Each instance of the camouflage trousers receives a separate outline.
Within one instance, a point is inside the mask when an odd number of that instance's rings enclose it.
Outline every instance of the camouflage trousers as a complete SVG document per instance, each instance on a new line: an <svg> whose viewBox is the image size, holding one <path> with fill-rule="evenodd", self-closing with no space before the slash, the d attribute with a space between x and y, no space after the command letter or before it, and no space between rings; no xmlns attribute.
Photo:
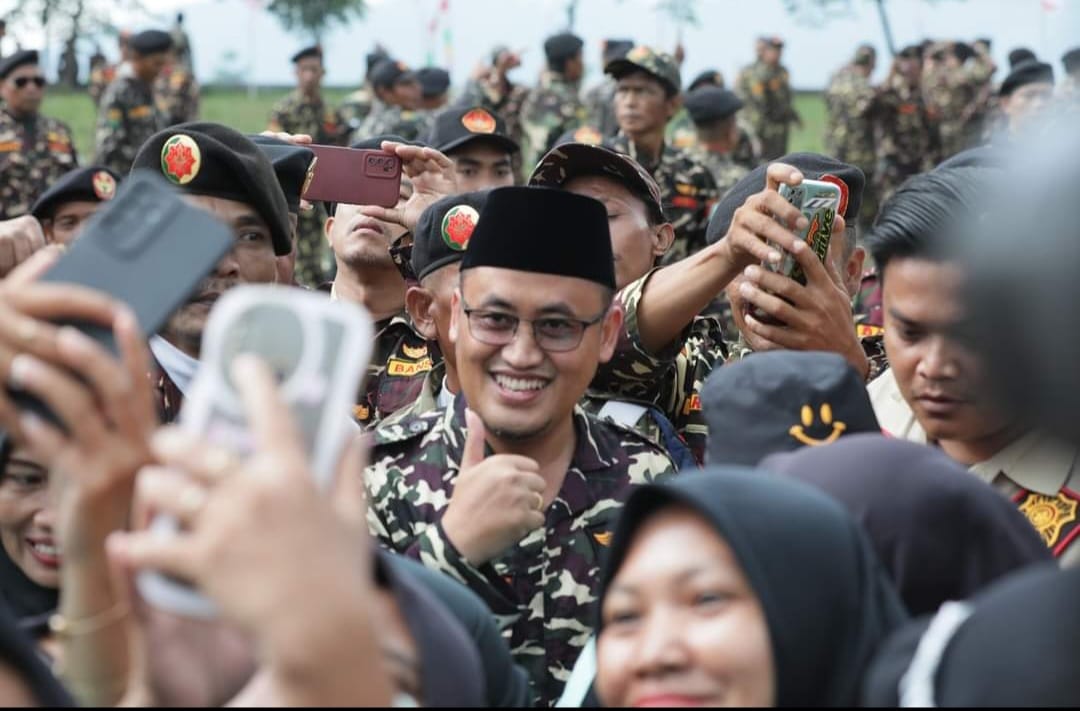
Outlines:
<svg viewBox="0 0 1080 711"><path fill-rule="evenodd" d="M785 155L788 151L789 129L787 123L783 124L769 124L761 128L759 132L762 148L762 162L772 161Z"/></svg>
<svg viewBox="0 0 1080 711"><path fill-rule="evenodd" d="M295 271L295 278L298 283L311 288L317 288L322 284L332 280L335 272L334 257L322 230L327 214L321 204L315 206L313 210L301 212L298 222L297 256Z"/></svg>

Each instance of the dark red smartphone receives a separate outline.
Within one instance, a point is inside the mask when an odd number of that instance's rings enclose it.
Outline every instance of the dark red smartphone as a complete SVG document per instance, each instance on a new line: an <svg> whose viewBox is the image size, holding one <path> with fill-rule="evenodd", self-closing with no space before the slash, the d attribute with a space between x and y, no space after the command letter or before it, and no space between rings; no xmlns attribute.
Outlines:
<svg viewBox="0 0 1080 711"><path fill-rule="evenodd" d="M317 159L313 167L313 176L302 197L311 202L325 202L393 207L399 199L401 176L401 162L398 157L377 150L359 149L322 145L309 145Z"/></svg>

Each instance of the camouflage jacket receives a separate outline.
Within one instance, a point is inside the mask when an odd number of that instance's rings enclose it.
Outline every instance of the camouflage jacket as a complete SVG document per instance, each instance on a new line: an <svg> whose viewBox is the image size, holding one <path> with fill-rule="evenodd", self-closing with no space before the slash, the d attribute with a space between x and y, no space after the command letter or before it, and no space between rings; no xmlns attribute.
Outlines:
<svg viewBox="0 0 1080 711"><path fill-rule="evenodd" d="M637 311L643 292L655 270L622 289L616 297L625 310L626 320L613 358L598 369L583 403L588 411L596 415L608 400L623 400L657 407L672 423L699 463L703 461L706 445L707 429L701 408L700 391L708 374L725 361L727 354L720 322L712 317L698 317L684 331L681 337L660 353L652 353L641 343ZM645 416L634 425L635 429L655 443L663 447L663 439L655 423Z"/></svg>
<svg viewBox="0 0 1080 711"><path fill-rule="evenodd" d="M327 105L321 96L314 100L310 100L301 95L299 90L295 90L274 105L269 122L269 131L305 134L311 135L315 144L345 145L347 137L347 130L344 122L338 112Z"/></svg>
<svg viewBox="0 0 1080 711"><path fill-rule="evenodd" d="M374 350L362 387L362 395L354 410L354 419L363 427L370 427L383 418L414 402L421 391L426 375L441 358L436 346L430 346L426 340L415 331L406 313L402 313L377 323Z"/></svg>
<svg viewBox="0 0 1080 711"><path fill-rule="evenodd" d="M375 99L371 89L367 85L347 95L338 109L338 113L346 125L347 129L350 133L358 129L373 109Z"/></svg>
<svg viewBox="0 0 1080 711"><path fill-rule="evenodd" d="M399 107L380 104L372 110L350 138L350 143L376 136L389 134L399 136L409 141L424 140L430 131L431 125L431 116L428 112L409 110Z"/></svg>
<svg viewBox="0 0 1080 711"><path fill-rule="evenodd" d="M665 143L680 149L692 149L700 146L696 127L685 107L680 107L673 117L669 120L665 128Z"/></svg>
<svg viewBox="0 0 1080 711"><path fill-rule="evenodd" d="M159 111L164 116L167 125L174 125L197 120L199 114L200 96L200 88L193 74L178 64L169 71L162 72L155 83L154 90Z"/></svg>
<svg viewBox="0 0 1080 711"><path fill-rule="evenodd" d="M100 100L96 132L96 154L94 163L107 166L124 176L128 173L139 149L150 137L166 126L165 119L158 110L151 87L133 76L128 69L121 72L106 89Z"/></svg>
<svg viewBox="0 0 1080 711"><path fill-rule="evenodd" d="M786 137L789 124L799 119L794 106L788 71L782 66L771 66L759 61L744 68L739 74L736 82L735 91L744 102L742 114L766 144L774 134L781 134ZM772 159L778 156L766 155L765 159Z"/></svg>
<svg viewBox="0 0 1080 711"><path fill-rule="evenodd" d="M91 70L88 80L88 92L96 108L100 104L100 100L106 89L115 77L117 70L116 65L101 65Z"/></svg>
<svg viewBox="0 0 1080 711"><path fill-rule="evenodd" d="M457 398L453 407L376 429L374 451L365 475L370 529L383 545L454 577L484 599L509 641L513 658L527 670L534 694L544 706L557 700L582 647L586 644L594 626L597 586L605 547L609 544L621 506L633 487L673 475L673 465L667 455L631 431L592 418L576 408L573 417L577 445L560 492L546 511L546 523L490 562L475 567L460 555L443 531L440 520L451 499L465 438L463 397Z"/></svg>
<svg viewBox="0 0 1080 711"><path fill-rule="evenodd" d="M847 65L831 78L825 93L826 110L828 115L825 142L827 153L842 161L856 165L869 175L875 164L875 154L872 112L876 93L868 78L864 76L852 65Z"/></svg>
<svg viewBox="0 0 1080 711"><path fill-rule="evenodd" d="M531 91L528 87L510 82L508 88L502 86L500 82L487 78L480 80L472 80L466 86L462 94L454 104L455 107L462 108L480 106L496 114L505 121L507 134L520 145L524 144L524 129L522 123L522 111Z"/></svg>
<svg viewBox="0 0 1080 711"><path fill-rule="evenodd" d="M662 147L659 161L654 164L645 164L639 157L635 146L629 138L621 134L605 144L613 149L637 160L654 178L660 188L666 217L673 224L675 231L675 241L664 259L664 263L671 263L696 252L706 245L706 228L714 205L719 198L716 182L708 168L688 151L666 145Z"/></svg>
<svg viewBox="0 0 1080 711"><path fill-rule="evenodd" d="M732 154L717 152L700 143L694 151L695 157L708 168L716 183L718 199L723 197L737 182L750 172L747 168L735 161Z"/></svg>
<svg viewBox="0 0 1080 711"><path fill-rule="evenodd" d="M594 126L605 138L614 136L619 129L614 110L614 102L616 83L614 79L606 77L603 82L591 88L586 92L584 100L588 124Z"/></svg>
<svg viewBox="0 0 1080 711"><path fill-rule="evenodd" d="M38 197L62 175L77 166L77 154L70 129L64 122L38 114L26 121L19 121L5 109L0 109L0 219L8 219L27 214Z"/></svg>
<svg viewBox="0 0 1080 711"><path fill-rule="evenodd" d="M889 368L889 363L884 345L882 332L880 328L865 329L856 325L857 333L866 333L859 338L861 347L869 362L869 368L865 382L870 383ZM729 360L740 360L754 353L754 351L740 333L738 340L728 344Z"/></svg>
<svg viewBox="0 0 1080 711"><path fill-rule="evenodd" d="M561 135L586 123L586 110L579 96L578 83L567 82L562 76L546 70L541 76L538 86L532 90L522 106L521 119L524 142L522 146L523 166L534 166L544 154L554 146Z"/></svg>
<svg viewBox="0 0 1080 711"><path fill-rule="evenodd" d="M915 172L929 170L935 165L940 142L936 123L931 118L920 88L910 86L901 76L891 76L880 90L874 104L878 163L878 170L894 165L908 168Z"/></svg>

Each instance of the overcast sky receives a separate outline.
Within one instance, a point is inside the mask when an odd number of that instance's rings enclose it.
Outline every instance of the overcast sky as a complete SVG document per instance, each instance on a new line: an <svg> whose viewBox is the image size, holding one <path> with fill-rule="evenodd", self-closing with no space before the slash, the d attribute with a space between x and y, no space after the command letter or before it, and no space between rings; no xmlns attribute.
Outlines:
<svg viewBox="0 0 1080 711"><path fill-rule="evenodd" d="M516 73L517 81L532 83L543 64L542 38L565 27L565 0L448 0L449 12L439 14L440 0L370 0L366 19L332 30L325 39L329 85L356 85L363 74L364 54L379 40L408 64L422 65L433 51L436 63L449 67L457 85L497 42L525 49L525 63ZM738 69L750 61L754 37L764 33L781 35L787 43L784 59L796 88L819 89L833 70L847 60L858 42L869 41L885 52L886 46L873 0L850 0L850 9L823 23L820 17L792 16L780 0L699 0L699 25L683 29L685 50L684 81L706 68L718 68L731 80ZM1061 70L1059 59L1066 49L1080 44L1080 0L886 0L898 46L930 37L992 37L999 66L1010 49L1024 44ZM117 22L138 29L171 22L176 10L183 10L195 54L197 74L202 81L211 81L230 50L236 53L234 65L259 84L280 84L292 81L288 56L306 43L302 36L288 33L254 0L144 0L155 16L117 16ZM624 37L670 50L679 36L671 20L653 10L657 0L580 0L575 29L587 42L588 85L599 79L599 44L604 37ZM22 27L12 27L3 50L13 49L11 35L21 32L24 46L42 46L45 38ZM441 21L434 37L428 27L435 16ZM102 43L109 56L116 54L111 39ZM447 30L451 43L448 48L443 41ZM11 1L0 2L0 14Z"/></svg>

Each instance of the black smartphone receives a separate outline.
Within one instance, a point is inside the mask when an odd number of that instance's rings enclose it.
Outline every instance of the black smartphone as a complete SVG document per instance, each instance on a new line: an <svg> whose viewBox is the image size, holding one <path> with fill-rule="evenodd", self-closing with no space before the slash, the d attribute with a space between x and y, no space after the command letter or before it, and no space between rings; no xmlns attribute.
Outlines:
<svg viewBox="0 0 1080 711"><path fill-rule="evenodd" d="M122 184L116 197L94 215L70 249L41 277L39 281L71 283L102 291L131 308L143 333L149 335L157 332L176 309L181 306L235 243L232 231L208 212L188 204L163 179L147 170L135 173ZM72 325L116 354L117 348L110 328L98 324L79 321L64 321L62 325ZM60 423L43 403L26 393L8 388L19 407L32 410L55 424Z"/></svg>

